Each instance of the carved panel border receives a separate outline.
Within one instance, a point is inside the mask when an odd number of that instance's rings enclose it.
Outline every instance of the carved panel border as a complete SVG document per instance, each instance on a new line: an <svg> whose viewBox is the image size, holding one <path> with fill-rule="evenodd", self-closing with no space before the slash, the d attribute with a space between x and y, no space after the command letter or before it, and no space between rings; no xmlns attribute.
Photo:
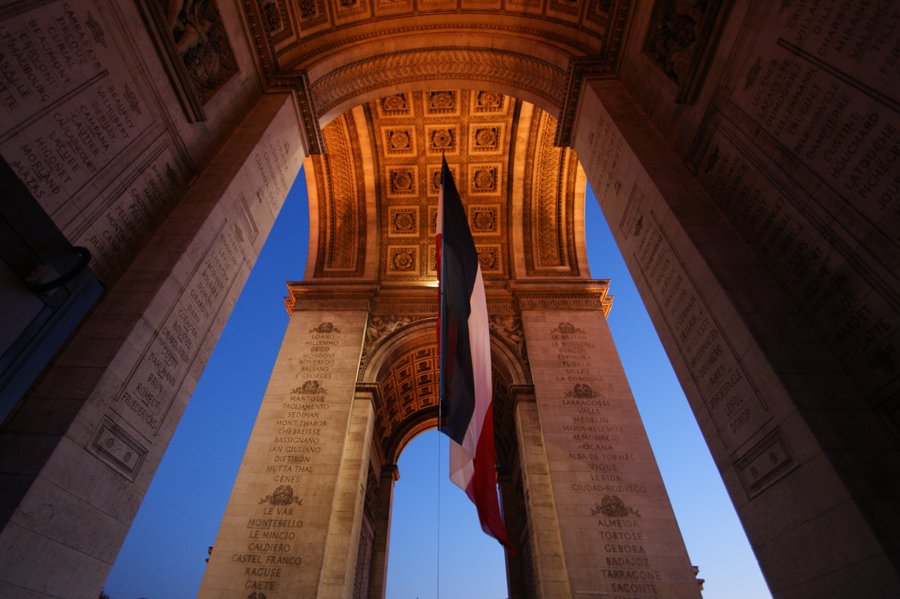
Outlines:
<svg viewBox="0 0 900 599"><path fill-rule="evenodd" d="M88 450L99 458L111 468L133 482L136 477L147 455L149 450L142 446L139 441L105 415L100 426L88 446Z"/></svg>
<svg viewBox="0 0 900 599"><path fill-rule="evenodd" d="M363 180L361 151L353 117L348 113L331 122L323 131L323 136L329 149L328 155L319 156L314 164L318 198L320 223L324 225L318 243L315 272L316 277L360 277L365 266L366 212L365 184Z"/></svg>
<svg viewBox="0 0 900 599"><path fill-rule="evenodd" d="M528 275L557 275L577 276L579 272L574 236L574 202L577 161L571 149L554 147L554 119L544 112L534 112L530 130L529 148L525 166L523 213L524 237L526 270Z"/></svg>

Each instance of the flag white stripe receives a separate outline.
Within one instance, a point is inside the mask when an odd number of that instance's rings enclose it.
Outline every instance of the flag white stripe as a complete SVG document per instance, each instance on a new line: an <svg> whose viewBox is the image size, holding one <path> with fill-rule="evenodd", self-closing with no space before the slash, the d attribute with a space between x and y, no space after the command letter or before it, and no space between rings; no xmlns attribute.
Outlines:
<svg viewBox="0 0 900 599"><path fill-rule="evenodd" d="M490 342L489 323L487 315L486 296L481 268L479 264L470 301L472 307L468 321L469 338L471 351L475 398L473 413L462 444L451 442L450 461L450 479L465 492L474 473L473 461L487 412L491 402L492 386L492 375L490 367Z"/></svg>

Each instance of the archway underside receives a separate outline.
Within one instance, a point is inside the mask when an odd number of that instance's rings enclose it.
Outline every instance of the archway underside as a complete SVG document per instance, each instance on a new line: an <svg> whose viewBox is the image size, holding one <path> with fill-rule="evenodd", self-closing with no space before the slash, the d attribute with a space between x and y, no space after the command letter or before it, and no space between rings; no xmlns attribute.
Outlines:
<svg viewBox="0 0 900 599"><path fill-rule="evenodd" d="M484 90L443 89L395 93L345 112L322 129L327 153L307 159L311 220L320 224L311 237L306 279L377 279L383 284L412 285L430 284L436 277L433 245L442 155L447 160L462 195L484 275L492 285L517 278L552 277L587 278L583 239L583 207L586 179L573 151L555 146L556 119L529 103L500 93Z"/></svg>

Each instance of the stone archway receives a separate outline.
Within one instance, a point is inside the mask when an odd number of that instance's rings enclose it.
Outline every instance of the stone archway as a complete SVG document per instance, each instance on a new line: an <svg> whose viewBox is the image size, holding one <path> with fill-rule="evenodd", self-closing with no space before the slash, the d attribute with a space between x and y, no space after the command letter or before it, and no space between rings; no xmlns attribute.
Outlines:
<svg viewBox="0 0 900 599"><path fill-rule="evenodd" d="M399 458L410 441L424 431L435 428L437 424L437 388L435 318L418 319L407 315L371 316L366 335L366 352L361 360L360 385L371 390L376 422L373 438L373 455L367 487L367 503L373 507L364 510L363 520L368 520L372 535L368 542L361 540L357 563L356 581L364 580L369 584L361 585L362 593L354 588L354 595L373 598L385 596L393 493ZM513 417L516 396L531 389L527 373L509 338L499 326L500 320L495 318L492 355L498 455L498 462L508 481L517 455L515 425ZM507 485L501 489L507 522L526 522L526 517L520 489ZM520 556L507 556L507 582L514 590L534 586L527 577L531 573L520 565ZM516 526L517 546L528 548L526 526ZM525 596L520 592L512 591L513 596Z"/></svg>
<svg viewBox="0 0 900 599"><path fill-rule="evenodd" d="M7 466L2 535L4 584L53 595L69 589L67 573L54 578L31 566L51 555L70 565L87 587L98 587L134 512L286 191L285 180L305 156L330 152L320 129L352 106L397 91L487 85L559 114L557 143L575 148L682 382L772 589L778 596L875 594L899 587L891 514L898 498L897 361L896 131L898 118L892 6L866 6L849 25L842 10L821 15L827 27L810 29L798 5L737 3L605 2L404 3L248 0L241 5L204 3L203 17L223 67L202 81L174 39L182 36L150 2L18 3L3 13L9 69L22 84L6 89L2 151L24 193L70 244L88 246L98 278L110 290L90 316L65 318L66 310L90 295L70 285L69 300L40 303L55 314L46 329L17 307L12 374L41 371L27 360L44 360L66 344L23 399L15 398L3 427L4 452L30 457ZM36 257L4 279L4 289L44 302L27 278L41 264L62 268L39 244L44 225L28 219L10 225ZM48 518L44 505L64 507L108 540L98 544ZM76 45L22 52L15 40L35 39L63 26ZM363 277L356 284L327 288L333 301L357 307L372 281ZM860 54L821 32L840 29L859 42ZM537 285L520 289L539 299L546 290Z"/></svg>
<svg viewBox="0 0 900 599"><path fill-rule="evenodd" d="M445 155L463 193L487 289L495 358L496 441L503 475L504 505L523 553L507 556L511 587L518 596L565 596L580 592L663 593L671 597L696 597L698 589L638 415L604 321L611 303L606 282L589 279L585 262L583 220L584 176L571 150L553 147L556 120L531 104L506 95L480 90L443 89L395 93L356 108L332 120L322 131L328 152L307 162L311 212L319 231L311 242L306 281L292 284L287 302L292 318L200 592L202 596L298 595L307 596L383 596L394 460L407 439L434 423L436 406L434 218L439 190L434 175ZM612 565L640 552L642 582ZM634 542L604 544L604 534ZM358 372L354 389L347 388L352 372ZM295 503L282 505L278 490Z"/></svg>

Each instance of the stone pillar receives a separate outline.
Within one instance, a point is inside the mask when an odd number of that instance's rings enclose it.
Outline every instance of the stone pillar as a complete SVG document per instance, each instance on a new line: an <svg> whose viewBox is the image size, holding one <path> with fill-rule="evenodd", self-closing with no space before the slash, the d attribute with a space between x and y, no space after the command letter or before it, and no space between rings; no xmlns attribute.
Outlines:
<svg viewBox="0 0 900 599"><path fill-rule="evenodd" d="M838 357L846 351L843 338L831 339L835 323L844 322L847 346L870 350L895 328L896 310L885 309L882 298L857 270L827 264L823 256L840 250L812 226L805 226L786 200L748 176L746 186L709 194L616 81L588 80L581 90L574 145L688 398L773 592L780 597L900 594L896 541L900 533L895 515L900 497L900 448L887 411L894 409L881 395L896 393L896 375L855 376L859 366ZM749 168L730 144L725 165L724 142L703 161L704 173L730 165L738 181ZM869 345L847 321L845 310L876 322Z"/></svg>
<svg viewBox="0 0 900 599"><path fill-rule="evenodd" d="M370 392L364 391L354 399L335 490L335 496L332 504L321 577L317 597L323 599L353 599L354 583L357 572L361 530L374 426L374 414Z"/></svg>
<svg viewBox="0 0 900 599"><path fill-rule="evenodd" d="M548 462L536 405L533 397L520 397L515 408L515 422L522 481L525 491L525 508L528 525L528 542L531 554L526 561L531 567L530 575L535 597L539 599L567 598L572 596L562 543L557 507L555 503Z"/></svg>
<svg viewBox="0 0 900 599"><path fill-rule="evenodd" d="M0 442L0 596L97 597L157 466L289 188L303 161L298 120L289 94L263 96L111 289L5 424Z"/></svg>
<svg viewBox="0 0 900 599"><path fill-rule="evenodd" d="M292 315L215 543L199 596L244 599L255 592L269 597L347 597L352 591L373 424L371 400L356 395L355 384L368 313L369 288L353 296L338 296L333 289L322 291L296 283L292 295ZM297 300L297 287L311 292Z"/></svg>
<svg viewBox="0 0 900 599"><path fill-rule="evenodd" d="M375 528L373 542L371 572L368 599L385 599L387 571L389 552L393 494L395 483L399 478L399 471L396 464L387 464L382 466L380 480L377 493L376 513L374 515L374 524Z"/></svg>
<svg viewBox="0 0 900 599"><path fill-rule="evenodd" d="M532 432L536 415L546 456L549 485L558 524L570 596L584 599L600 595L699 599L700 595L687 553L642 423L604 317L605 282L589 281L552 286L519 284L514 288L519 300L535 391L535 404L521 404L517 412L517 427L530 422ZM522 441L526 452L535 450L535 433ZM535 488L528 480L529 491Z"/></svg>

